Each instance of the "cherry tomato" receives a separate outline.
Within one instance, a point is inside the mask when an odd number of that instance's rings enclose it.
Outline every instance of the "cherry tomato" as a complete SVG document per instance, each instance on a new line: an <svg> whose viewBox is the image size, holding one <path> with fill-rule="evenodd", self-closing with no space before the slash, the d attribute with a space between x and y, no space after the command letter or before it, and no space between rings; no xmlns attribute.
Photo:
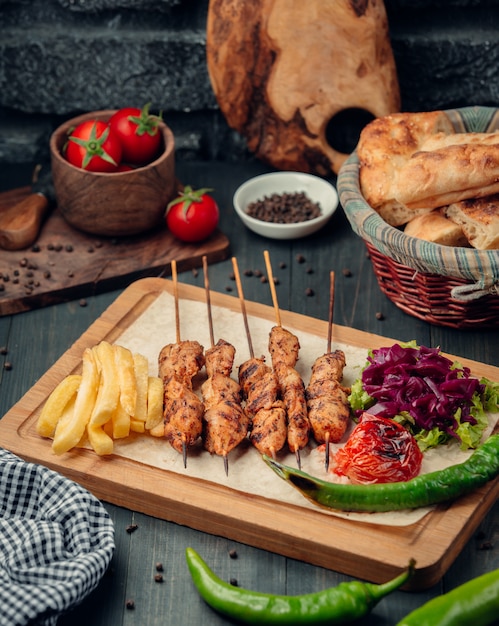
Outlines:
<svg viewBox="0 0 499 626"><path fill-rule="evenodd" d="M130 107L120 109L109 119L109 124L121 141L124 161L136 165L143 165L151 162L159 156L162 144L162 135L159 128L161 117L149 114L150 104L146 104L142 109Z"/></svg>
<svg viewBox="0 0 499 626"><path fill-rule="evenodd" d="M361 420L353 430L346 444L334 455L333 466L333 471L339 475L348 476L353 483L360 483L364 484L406 481L419 474L423 456L412 434L400 424L391 419L363 413Z"/></svg>
<svg viewBox="0 0 499 626"><path fill-rule="evenodd" d="M167 227L174 236L185 242L196 242L201 241L209 237L213 232L217 226L219 221L219 209L217 203L207 192L212 190L205 188L195 191L190 186L186 186L183 192L176 198L169 203L166 213L166 219Z"/></svg>
<svg viewBox="0 0 499 626"><path fill-rule="evenodd" d="M90 120L77 125L70 133L63 151L66 158L72 165L93 172L116 172L121 159L122 151L119 139L105 121Z"/></svg>

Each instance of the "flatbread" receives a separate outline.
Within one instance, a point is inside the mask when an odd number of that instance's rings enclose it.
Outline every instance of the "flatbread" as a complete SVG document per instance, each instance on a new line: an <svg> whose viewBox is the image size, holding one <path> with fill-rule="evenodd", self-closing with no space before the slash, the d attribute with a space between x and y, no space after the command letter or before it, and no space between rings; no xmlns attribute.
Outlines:
<svg viewBox="0 0 499 626"><path fill-rule="evenodd" d="M377 210L381 207L401 204L394 195L393 187L398 171L406 162L411 155L417 152L422 144L436 134L453 134L454 130L448 117L441 111L420 113L399 113L377 118L364 127L360 135L357 150L360 167L359 175L362 194L370 206Z"/></svg>
<svg viewBox="0 0 499 626"><path fill-rule="evenodd" d="M445 210L446 216L453 222L461 227L467 238L472 246L477 249L484 250L499 249L499 193L493 195L481 198L464 200L460 202L450 204Z"/></svg>
<svg viewBox="0 0 499 626"><path fill-rule="evenodd" d="M483 197L499 192L499 133L455 133L450 120L443 111L424 113L401 113L376 119L365 127L361 133L357 149L360 165L360 186L366 201L376 210L385 216L391 211L409 215L412 210L429 210L471 198Z"/></svg>
<svg viewBox="0 0 499 626"><path fill-rule="evenodd" d="M449 219L442 213L440 209L437 209L418 216L409 221L406 225L404 231L406 235L426 240L441 245L463 247L469 247L469 243L467 238L462 229L461 225Z"/></svg>

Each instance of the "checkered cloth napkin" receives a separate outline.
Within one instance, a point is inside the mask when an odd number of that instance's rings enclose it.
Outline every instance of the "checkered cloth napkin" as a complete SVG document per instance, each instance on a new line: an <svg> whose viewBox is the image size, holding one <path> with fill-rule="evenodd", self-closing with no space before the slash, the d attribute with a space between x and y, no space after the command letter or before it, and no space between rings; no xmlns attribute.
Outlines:
<svg viewBox="0 0 499 626"><path fill-rule="evenodd" d="M96 587L108 567L114 551L114 530L112 521L100 502L81 486L42 466L26 462L7 451L0 449L0 625L5 626L54 626L59 615L79 602Z"/></svg>

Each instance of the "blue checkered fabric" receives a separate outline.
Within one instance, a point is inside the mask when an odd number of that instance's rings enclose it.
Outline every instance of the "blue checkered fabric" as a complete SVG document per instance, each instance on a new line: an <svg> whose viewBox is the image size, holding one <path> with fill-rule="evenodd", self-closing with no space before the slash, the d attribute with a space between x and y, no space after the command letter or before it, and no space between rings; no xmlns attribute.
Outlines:
<svg viewBox="0 0 499 626"><path fill-rule="evenodd" d="M78 603L95 588L108 567L115 548L113 524L102 504L84 488L48 468L24 461L6 450L0 449L0 625L5 626L21 626L26 625L55 626L59 615Z"/></svg>

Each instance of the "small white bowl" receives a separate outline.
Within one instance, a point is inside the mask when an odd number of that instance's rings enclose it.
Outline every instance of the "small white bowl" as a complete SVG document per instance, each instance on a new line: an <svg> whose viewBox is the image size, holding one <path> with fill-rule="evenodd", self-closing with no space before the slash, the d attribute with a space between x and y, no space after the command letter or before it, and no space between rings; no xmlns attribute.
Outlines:
<svg viewBox="0 0 499 626"><path fill-rule="evenodd" d="M317 231L325 225L334 213L338 205L338 195L334 186L320 177L300 172L275 172L256 176L243 183L236 191L233 198L234 209L246 226L254 232L265 237L276 239L295 239L307 236ZM246 212L247 205L255 201L260 200L275 193L279 194L303 192L314 202L319 203L321 210L321 216L306 221L288 224L267 222L250 216Z"/></svg>

